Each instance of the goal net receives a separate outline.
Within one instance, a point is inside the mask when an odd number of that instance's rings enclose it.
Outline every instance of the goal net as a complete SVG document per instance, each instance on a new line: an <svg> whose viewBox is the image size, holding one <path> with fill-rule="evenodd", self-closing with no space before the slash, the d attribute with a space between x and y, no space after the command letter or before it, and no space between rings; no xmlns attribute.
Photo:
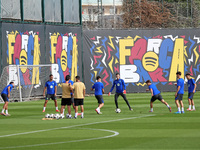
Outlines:
<svg viewBox="0 0 200 150"><path fill-rule="evenodd" d="M41 98L45 84L45 82L49 79L49 75L52 73L54 64L48 64L46 65L10 65L5 67L2 72L0 80L0 93L11 81L14 82L14 86L15 85L11 92L11 94L9 100L12 101L25 101L30 100L36 98ZM0 101L3 102L1 95L0 97Z"/></svg>

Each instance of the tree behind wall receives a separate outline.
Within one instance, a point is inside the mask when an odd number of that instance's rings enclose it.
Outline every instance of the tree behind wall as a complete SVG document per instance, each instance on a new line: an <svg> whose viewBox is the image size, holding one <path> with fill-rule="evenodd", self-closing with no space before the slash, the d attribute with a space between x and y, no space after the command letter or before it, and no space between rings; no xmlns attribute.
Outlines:
<svg viewBox="0 0 200 150"><path fill-rule="evenodd" d="M123 12L124 12L122 16L123 24L123 28L189 28L193 27L197 28L200 27L200 0L164 0L163 1L159 0L155 1L149 0L123 0L123 4L122 8Z"/></svg>
<svg viewBox="0 0 200 150"><path fill-rule="evenodd" d="M122 8L124 13L122 16L123 22L123 27L126 28L161 28L174 27L176 24L176 19L169 9L171 7L170 4L164 3L162 6L162 3L151 1L152 2L145 0L123 0L123 4Z"/></svg>

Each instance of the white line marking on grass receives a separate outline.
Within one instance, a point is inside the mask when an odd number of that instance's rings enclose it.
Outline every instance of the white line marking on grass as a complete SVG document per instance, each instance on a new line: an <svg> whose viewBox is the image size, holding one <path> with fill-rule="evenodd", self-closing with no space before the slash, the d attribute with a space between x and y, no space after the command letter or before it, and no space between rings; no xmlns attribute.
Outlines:
<svg viewBox="0 0 200 150"><path fill-rule="evenodd" d="M20 133L12 134L5 135L1 135L0 138L8 137L13 136L22 135L35 133L42 132L50 131L54 130L63 129L77 127L91 125L105 123L120 121L134 119L143 118L145 117L156 116L152 114L153 115L147 115L136 117L124 118L120 119L112 120L97 122L90 123L84 124L80 124L71 126L63 127L49 129L39 130L33 131Z"/></svg>
<svg viewBox="0 0 200 150"><path fill-rule="evenodd" d="M31 145L18 146L2 147L0 149L4 149L19 148L32 147L43 146L50 145L63 144L68 143L79 142L88 141L102 139L109 138L119 135L119 133L115 131L104 129L97 129L87 128L83 128L81 129L92 130L97 130L106 132L115 133L113 134L108 136L93 138L87 139L83 139L71 141L58 142L50 143L37 144ZM80 129L79 127L78 129Z"/></svg>

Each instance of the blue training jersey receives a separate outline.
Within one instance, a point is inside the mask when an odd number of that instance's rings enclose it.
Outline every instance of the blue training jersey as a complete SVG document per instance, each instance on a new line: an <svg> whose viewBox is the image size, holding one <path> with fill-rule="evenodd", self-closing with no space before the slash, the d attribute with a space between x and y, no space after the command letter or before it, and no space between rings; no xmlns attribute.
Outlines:
<svg viewBox="0 0 200 150"><path fill-rule="evenodd" d="M181 78L177 80L177 89L179 85L180 87L180 88L178 92L178 94L184 94L184 79Z"/></svg>
<svg viewBox="0 0 200 150"><path fill-rule="evenodd" d="M71 80L70 80L67 82L72 84L70 85L73 85L75 83ZM63 81L63 83L66 83L66 81Z"/></svg>
<svg viewBox="0 0 200 150"><path fill-rule="evenodd" d="M111 89L110 92L112 92L116 84L116 93L123 93L124 90L126 90L126 86L124 80L122 79L118 79L120 80L116 80L114 81Z"/></svg>
<svg viewBox="0 0 200 150"><path fill-rule="evenodd" d="M150 86L149 84L149 89L152 89L153 91L153 95L156 95L161 93L157 88L155 84L151 84Z"/></svg>
<svg viewBox="0 0 200 150"><path fill-rule="evenodd" d="M194 88L196 83L195 83L194 79L190 78L192 79L188 80L188 84L187 82L188 87L188 91L189 93L193 93Z"/></svg>
<svg viewBox="0 0 200 150"><path fill-rule="evenodd" d="M104 86L102 82L96 82L92 87L92 89L95 89L95 95L102 95L102 89L104 89Z"/></svg>
<svg viewBox="0 0 200 150"><path fill-rule="evenodd" d="M14 85L10 84L6 86L1 93L2 94L4 94L8 95L8 87L10 87L10 92L12 90L13 86Z"/></svg>
<svg viewBox="0 0 200 150"><path fill-rule="evenodd" d="M55 88L57 85L58 84L54 81L48 81L45 83L45 87L47 87L47 94L55 94Z"/></svg>

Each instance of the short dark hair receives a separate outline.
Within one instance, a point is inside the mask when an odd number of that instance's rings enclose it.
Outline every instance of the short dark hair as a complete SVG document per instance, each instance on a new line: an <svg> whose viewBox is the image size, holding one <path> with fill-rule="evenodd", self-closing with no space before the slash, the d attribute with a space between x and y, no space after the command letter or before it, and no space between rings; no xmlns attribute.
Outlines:
<svg viewBox="0 0 200 150"><path fill-rule="evenodd" d="M70 75L66 75L65 79L66 81L70 80Z"/></svg>
<svg viewBox="0 0 200 150"><path fill-rule="evenodd" d="M11 81L9 84L13 84L14 82Z"/></svg>
<svg viewBox="0 0 200 150"><path fill-rule="evenodd" d="M80 76L76 76L75 78L79 80L80 80Z"/></svg>
<svg viewBox="0 0 200 150"><path fill-rule="evenodd" d="M97 75L96 80L98 80L102 77L98 76Z"/></svg>
<svg viewBox="0 0 200 150"><path fill-rule="evenodd" d="M118 73L116 73L116 75L121 75Z"/></svg>
<svg viewBox="0 0 200 150"><path fill-rule="evenodd" d="M181 72L179 71L175 74L177 75L181 75Z"/></svg>
<svg viewBox="0 0 200 150"><path fill-rule="evenodd" d="M50 77L54 75L50 74L49 77Z"/></svg>
<svg viewBox="0 0 200 150"><path fill-rule="evenodd" d="M191 76L190 73L187 73L185 76L189 75L190 76Z"/></svg>
<svg viewBox="0 0 200 150"><path fill-rule="evenodd" d="M146 83L152 83L150 82L152 81L148 80L144 83L148 84Z"/></svg>

